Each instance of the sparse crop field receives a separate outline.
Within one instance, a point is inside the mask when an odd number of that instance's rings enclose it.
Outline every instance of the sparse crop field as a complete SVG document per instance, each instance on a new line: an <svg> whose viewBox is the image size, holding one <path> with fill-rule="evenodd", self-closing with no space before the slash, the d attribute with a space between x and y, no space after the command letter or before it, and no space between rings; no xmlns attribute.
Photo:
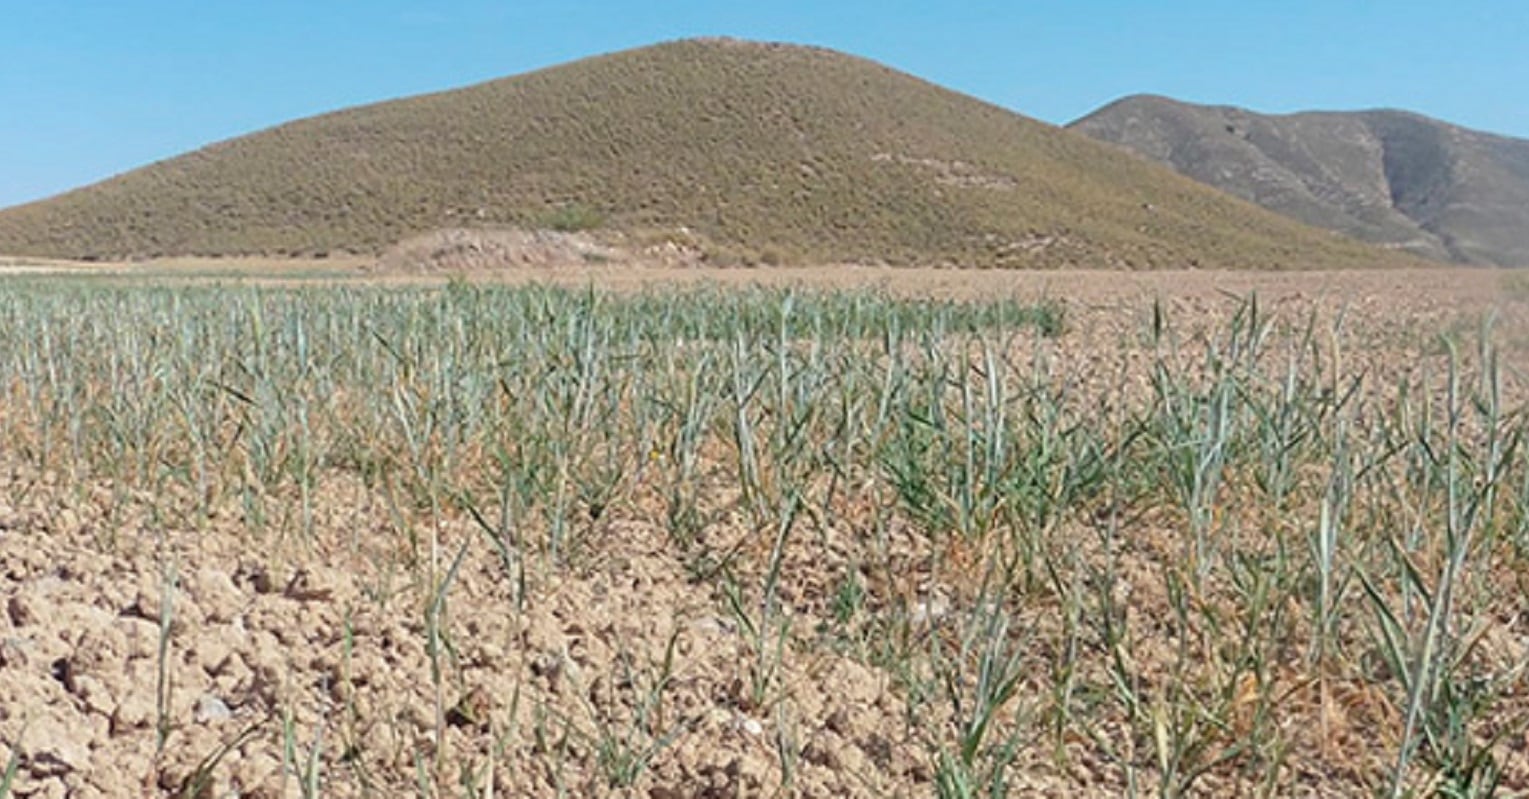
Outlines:
<svg viewBox="0 0 1529 799"><path fill-rule="evenodd" d="M512 796L1481 795L1529 791L1529 463L1524 286L1493 272L1140 275L848 270L541 272L488 282L261 284L15 275L0 282L0 589L0 796Z"/></svg>

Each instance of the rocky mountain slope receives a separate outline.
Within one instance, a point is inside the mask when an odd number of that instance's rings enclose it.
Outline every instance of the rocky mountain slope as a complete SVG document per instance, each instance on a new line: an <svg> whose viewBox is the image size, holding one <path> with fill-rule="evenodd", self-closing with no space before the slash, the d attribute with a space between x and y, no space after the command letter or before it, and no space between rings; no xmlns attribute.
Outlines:
<svg viewBox="0 0 1529 799"><path fill-rule="evenodd" d="M1069 125L1071 129L1126 148L1195 179L1307 224L1326 227L1372 242L1441 260L1516 266L1529 265L1529 141L1470 130L1412 113L1387 110L1266 115L1232 107L1194 105L1156 96L1136 96L1117 101Z"/></svg>

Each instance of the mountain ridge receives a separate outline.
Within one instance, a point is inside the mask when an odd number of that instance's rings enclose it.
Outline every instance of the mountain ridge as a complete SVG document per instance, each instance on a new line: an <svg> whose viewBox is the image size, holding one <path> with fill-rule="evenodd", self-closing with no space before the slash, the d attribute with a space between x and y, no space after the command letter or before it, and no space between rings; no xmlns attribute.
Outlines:
<svg viewBox="0 0 1529 799"><path fill-rule="evenodd" d="M1234 106L1194 104L1158 95L1132 95L1115 101L1069 124L1067 128L1124 148L1199 181L1302 222L1332 229L1378 245L1405 249L1425 257L1462 263L1516 266L1529 265L1529 141L1470 129L1407 110L1381 108L1352 111L1309 111L1269 115Z"/></svg>

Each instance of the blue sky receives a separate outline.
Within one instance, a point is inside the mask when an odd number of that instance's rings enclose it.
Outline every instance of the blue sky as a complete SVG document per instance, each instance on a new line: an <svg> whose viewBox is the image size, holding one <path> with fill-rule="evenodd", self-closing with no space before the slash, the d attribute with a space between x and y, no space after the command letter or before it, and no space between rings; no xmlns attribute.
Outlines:
<svg viewBox="0 0 1529 799"><path fill-rule="evenodd" d="M1401 107L1491 131L1529 138L1529 0L1231 0L1178 2L1106 0L912 3L891 0L749 2L656 0L641 3L530 0L416 3L387 0L0 0L0 206L43 197L220 139L339 107L472 83L612 50L694 35L726 35L824 45L862 55L1043 120L1061 124L1121 95L1148 92L1277 112L1313 108Z"/></svg>

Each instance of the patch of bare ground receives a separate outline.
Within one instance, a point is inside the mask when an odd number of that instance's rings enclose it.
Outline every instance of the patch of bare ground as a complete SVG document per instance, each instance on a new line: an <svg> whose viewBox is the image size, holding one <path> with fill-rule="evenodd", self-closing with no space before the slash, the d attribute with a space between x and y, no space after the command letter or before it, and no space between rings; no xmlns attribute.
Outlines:
<svg viewBox="0 0 1529 799"><path fill-rule="evenodd" d="M378 270L384 273L439 273L494 272L506 269L576 265L593 262L630 261L630 255L601 243L587 233L553 231L448 229L433 232L408 239L393 247L379 259Z"/></svg>
<svg viewBox="0 0 1529 799"><path fill-rule="evenodd" d="M738 478L739 455L720 421L694 450L693 483L665 483L678 455L654 438L623 456L624 483L612 500L574 499L557 519L569 543L559 550L546 517L520 518L469 473L457 492L432 493L404 472L326 465L311 488L282 484L242 491L215 482L199 495L167 464L140 482L34 465L35 441L0 443L0 764L16 753L15 796L400 796L417 792L479 796L928 796L969 755L972 774L993 761L1013 795L1119 796L1131 791L1217 795L1363 795L1384 786L1408 710L1375 640L1363 638L1371 603L1351 569L1337 605L1313 610L1309 572L1260 600L1281 540L1308 546L1326 488L1272 504L1254 483L1258 461L1231 475L1211 523L1226 569L1200 585L1182 583L1192 519L1175 509L1174 487L1146 485L1130 507L1081 498L1055 518L995 516L992 529L942 534L880 465L824 443L799 516L757 517ZM536 281L636 290L688 284L879 288L898 296L1054 298L1066 307L1065 330L1054 339L1022 338L997 355L1026 392L1052 392L1067 424L1116 428L1153 402L1156 368L1166 362L1198 381L1243 295L1257 291L1273 341L1269 363L1293 356L1309 319L1311 376L1341 390L1349 376L1368 375L1359 427L1403 384L1418 380L1440 402L1448 360L1438 334L1472 329L1489 312L1497 315L1506 405L1523 401L1524 302L1495 272L1304 273L997 273L855 267L793 270L620 269L589 264L567 269L496 269L485 281ZM1479 679L1506 678L1482 733L1499 756L1503 790L1529 791L1523 556L1497 553L1479 562L1480 579L1506 588L1476 595L1470 648L1458 654ZM1353 521L1382 548L1392 524L1424 519L1434 496L1397 489L1413 512ZM1177 351L1166 357L1151 338L1164 317L1177 333ZM27 387L11 385L0 418L16 424ZM1420 547L1411 553L1419 573L1437 574L1441 551ZM460 462L490 473L496 462L470 442ZM694 517L675 518L678 489L695 490ZM1325 624L1342 654L1310 653ZM1409 787L1428 788L1438 776L1419 765ZM341 423L355 385L333 396ZM248 432L228 427L227 447L237 451ZM979 370L995 363L952 342ZM1021 390L1014 413L1037 409ZM420 398L399 388L399 408ZM548 485L572 491L566 472ZM1462 369L1481 367L1464 347Z"/></svg>
<svg viewBox="0 0 1529 799"><path fill-rule="evenodd" d="M104 273L115 271L114 267L107 267L81 262L58 260L0 256L0 278L11 276L80 275L86 275Z"/></svg>

